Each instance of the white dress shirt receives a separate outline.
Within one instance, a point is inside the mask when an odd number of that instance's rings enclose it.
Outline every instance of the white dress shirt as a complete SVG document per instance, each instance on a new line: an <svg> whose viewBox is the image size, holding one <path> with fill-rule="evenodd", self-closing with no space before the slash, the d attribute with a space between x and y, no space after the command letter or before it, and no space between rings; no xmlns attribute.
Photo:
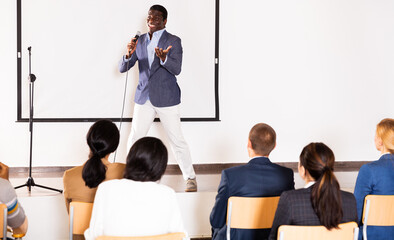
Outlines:
<svg viewBox="0 0 394 240"><path fill-rule="evenodd" d="M147 49L149 66L150 68L154 60L155 54L156 56L155 49L157 47L160 39L162 35L165 30L165 27L164 29L153 32L152 37L152 39L149 38L149 33L147 33ZM161 60L160 58L161 65L162 64L164 64Z"/></svg>

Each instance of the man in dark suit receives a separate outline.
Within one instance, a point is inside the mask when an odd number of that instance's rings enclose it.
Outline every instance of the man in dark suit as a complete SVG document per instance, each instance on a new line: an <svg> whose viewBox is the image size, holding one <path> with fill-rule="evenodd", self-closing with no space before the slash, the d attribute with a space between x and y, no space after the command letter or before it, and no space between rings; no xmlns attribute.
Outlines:
<svg viewBox="0 0 394 240"><path fill-rule="evenodd" d="M133 117L132 127L127 146L129 150L133 143L147 134L154 119L157 114L168 136L184 178L187 182L186 187L187 192L197 191L197 184L191 158L189 148L184 138L181 128L179 108L181 92L177 82L176 75L179 75L181 71L183 51L180 38L167 32L165 28L167 21L167 11L162 5L153 5L148 12L147 23L149 29L148 33L141 35L140 39L133 38L127 47L127 53L122 59L119 65L119 72L127 72L138 60L139 74L139 82L135 94L135 103Z"/></svg>
<svg viewBox="0 0 394 240"><path fill-rule="evenodd" d="M270 153L276 146L276 133L269 125L261 123L254 126L249 133L247 148L250 160L246 165L244 165L223 170L221 180L216 198L216 201L210 216L210 221L212 228L212 240L217 240L226 239L226 223L227 205L229 197L233 196L252 197L261 197L278 196L284 191L294 189L294 175L292 170L278 165L271 162L268 157ZM267 239L269 235L270 229L249 230L243 229L231 229L231 239L245 240L262 239Z"/></svg>

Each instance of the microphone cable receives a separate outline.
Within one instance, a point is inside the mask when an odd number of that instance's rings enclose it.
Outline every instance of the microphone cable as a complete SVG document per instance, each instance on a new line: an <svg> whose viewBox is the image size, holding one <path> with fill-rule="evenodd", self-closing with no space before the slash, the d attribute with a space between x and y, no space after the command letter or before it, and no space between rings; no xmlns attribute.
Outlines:
<svg viewBox="0 0 394 240"><path fill-rule="evenodd" d="M124 112L125 104L126 93L127 91L128 76L129 68L128 70L129 61L127 61L126 66L126 74L124 88L123 100L121 114L119 125L119 134L121 134L122 124ZM114 163L116 162L117 151L117 149L114 154L113 164Z"/></svg>
<svg viewBox="0 0 394 240"><path fill-rule="evenodd" d="M121 134L122 124L124 112L125 102L126 95L127 89L128 77L129 67L128 69L130 59L126 62L126 71L125 84L124 88L123 101L121 115L119 125L119 134ZM131 41L136 42L137 42L138 38L140 37L141 33L140 31L137 31L135 37L134 35L134 40ZM114 154L114 158L113 162L115 162L116 161L117 149ZM130 53L131 51L129 51L130 58L131 58L132 53L131 55Z"/></svg>

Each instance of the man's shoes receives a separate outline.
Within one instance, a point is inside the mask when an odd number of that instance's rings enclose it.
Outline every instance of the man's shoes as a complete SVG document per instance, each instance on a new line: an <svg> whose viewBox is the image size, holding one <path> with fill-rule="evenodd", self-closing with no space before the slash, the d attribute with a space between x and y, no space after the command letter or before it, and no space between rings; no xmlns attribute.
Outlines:
<svg viewBox="0 0 394 240"><path fill-rule="evenodd" d="M189 178L187 181L186 186L185 192L196 192L197 190L197 183L196 178L192 179Z"/></svg>

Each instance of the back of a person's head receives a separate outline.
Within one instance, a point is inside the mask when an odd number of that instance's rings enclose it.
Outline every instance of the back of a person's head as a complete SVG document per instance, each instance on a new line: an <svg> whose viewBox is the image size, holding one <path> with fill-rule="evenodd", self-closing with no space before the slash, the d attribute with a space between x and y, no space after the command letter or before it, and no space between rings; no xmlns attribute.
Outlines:
<svg viewBox="0 0 394 240"><path fill-rule="evenodd" d="M268 156L273 149L275 148L276 142L276 134L273 128L267 124L263 123L259 123L254 126L253 127L250 131L249 135L249 139L251 144L251 146L255 154L263 156Z"/></svg>
<svg viewBox="0 0 394 240"><path fill-rule="evenodd" d="M152 137L144 137L135 142L128 153L124 177L136 181L145 182L150 181L152 182L160 180L166 169L168 160L168 153L166 148L162 141L156 138Z"/></svg>
<svg viewBox="0 0 394 240"><path fill-rule="evenodd" d="M304 167L305 169L316 181L312 188L311 201L314 209L322 225L323 225L328 229L337 228L342 219L343 214L340 187L338 182L333 172L335 159L333 151L323 143L311 143L305 146L300 155L300 165Z"/></svg>
<svg viewBox="0 0 394 240"><path fill-rule="evenodd" d="M387 119L383 119L377 126L376 132L376 136L380 138L382 141L384 147L392 154L394 154L394 119L390 118L385 118Z"/></svg>
<svg viewBox="0 0 394 240"><path fill-rule="evenodd" d="M90 149L90 153L88 161L84 165L82 173L82 176L85 182L85 185L91 188L97 187L105 178L106 174L106 168L101 159L113 152L117 149L119 142L120 135L118 129L114 123L109 120L99 120L91 126L87 134L87 143Z"/></svg>

